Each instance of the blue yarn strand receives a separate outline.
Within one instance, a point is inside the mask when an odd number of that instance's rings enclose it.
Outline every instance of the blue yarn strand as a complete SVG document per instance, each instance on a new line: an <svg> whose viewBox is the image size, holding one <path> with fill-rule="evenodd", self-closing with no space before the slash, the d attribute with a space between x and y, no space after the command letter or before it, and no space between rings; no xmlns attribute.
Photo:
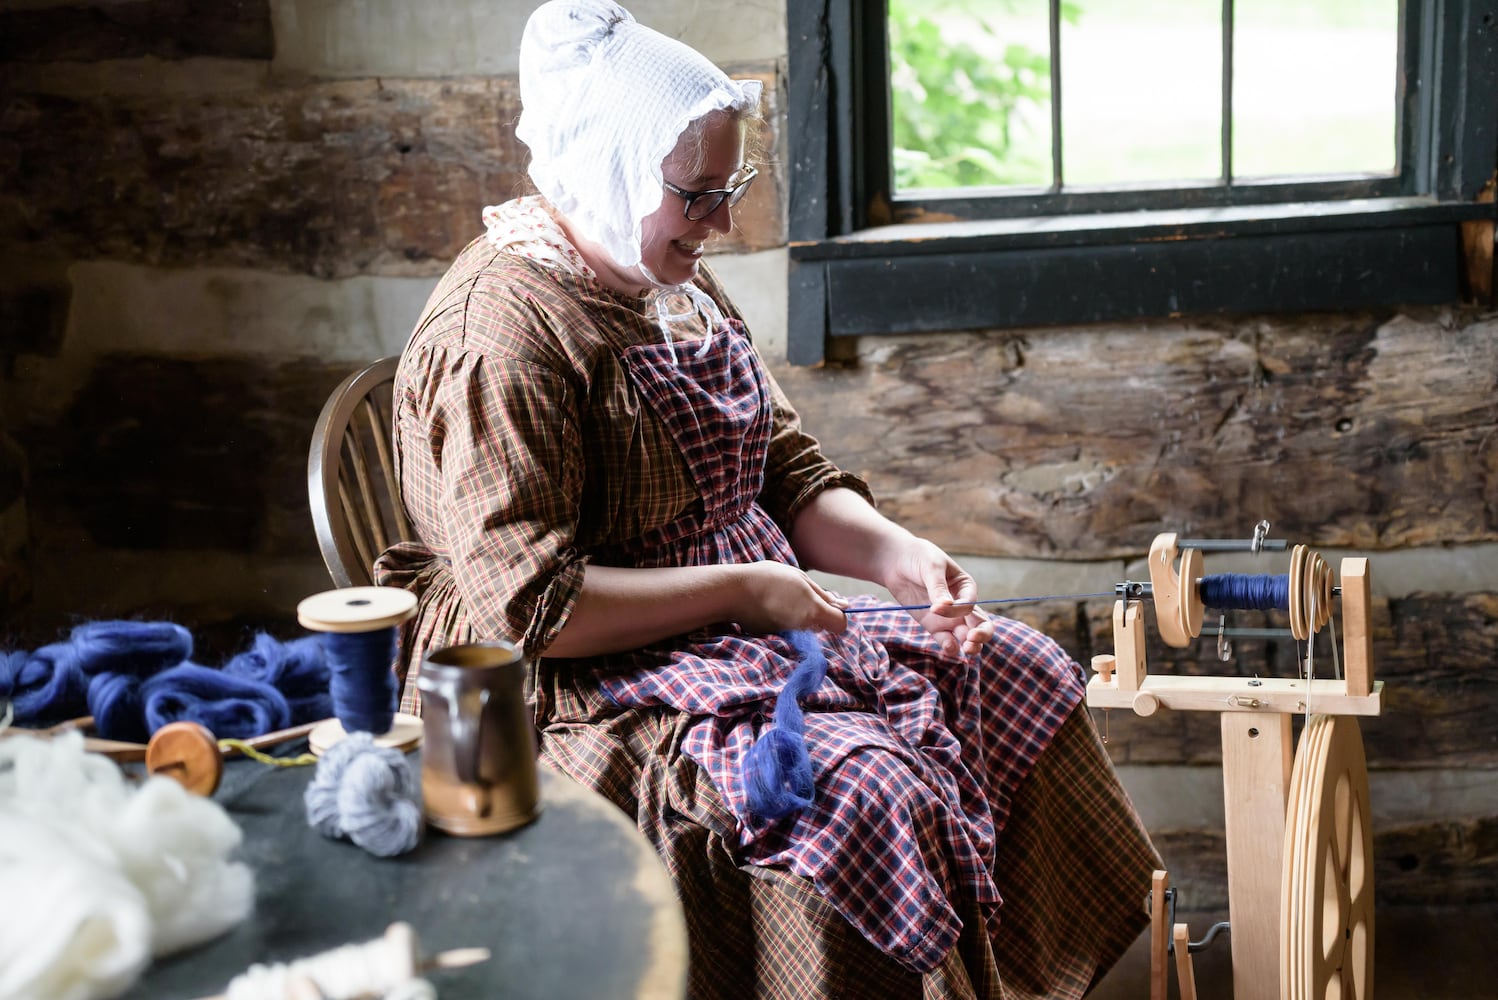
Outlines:
<svg viewBox="0 0 1498 1000"><path fill-rule="evenodd" d="M1289 577L1285 575L1216 574L1202 577L1199 583L1199 593L1204 606L1220 610L1287 610L1289 606Z"/></svg>
<svg viewBox="0 0 1498 1000"><path fill-rule="evenodd" d="M743 776L749 809L754 815L767 819L778 819L812 804L815 789L810 760L806 749L804 717L799 701L817 690L825 679L828 663L816 631L798 630L784 634L796 653L798 662L777 698L774 713L774 728L761 734L743 759Z"/></svg>
<svg viewBox="0 0 1498 1000"><path fill-rule="evenodd" d="M394 627L377 631L360 633L326 633L321 637L331 673L330 687L334 711L346 731L382 734L390 730L396 709L397 693L396 679L392 667L397 653L397 636Z"/></svg>

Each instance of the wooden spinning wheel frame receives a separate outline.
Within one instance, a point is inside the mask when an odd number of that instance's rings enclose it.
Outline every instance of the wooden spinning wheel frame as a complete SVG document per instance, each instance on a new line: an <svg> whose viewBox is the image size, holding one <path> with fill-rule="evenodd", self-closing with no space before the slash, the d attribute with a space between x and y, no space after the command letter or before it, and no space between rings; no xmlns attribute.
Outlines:
<svg viewBox="0 0 1498 1000"><path fill-rule="evenodd" d="M1342 559L1339 590L1330 565L1320 554L1298 544L1290 552L1287 614L1290 634L1299 642L1314 642L1316 633L1332 621L1334 603L1340 593L1344 678L1149 675L1145 663L1144 614L1133 585L1123 584L1113 613L1115 653L1093 657L1096 674L1087 687L1089 707L1130 708L1143 717L1164 709L1219 712L1222 724L1223 774L1234 985L1236 1000L1367 1000L1372 994L1374 908L1371 821L1366 763L1356 716L1380 714L1383 682L1374 682L1368 616L1371 590L1367 558ZM1203 566L1202 552L1169 533L1157 537L1149 552L1150 593L1161 640L1183 648L1200 635L1204 607L1199 589ZM1165 928L1155 928L1159 944L1152 955L1152 993L1163 997ZM1291 721L1300 714L1309 714L1298 751L1292 752ZM1184 940L1185 925L1176 925L1174 936Z"/></svg>

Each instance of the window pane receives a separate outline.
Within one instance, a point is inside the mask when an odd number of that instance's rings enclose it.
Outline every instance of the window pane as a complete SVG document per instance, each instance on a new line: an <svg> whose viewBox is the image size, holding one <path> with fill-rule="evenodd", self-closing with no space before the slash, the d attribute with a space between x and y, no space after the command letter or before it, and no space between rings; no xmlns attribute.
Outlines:
<svg viewBox="0 0 1498 1000"><path fill-rule="evenodd" d="M1305 174L1394 173L1396 167L1396 101L1399 0L1319 0L1314 4L1280 0L1240 0L1235 4L1234 173L1238 176Z"/></svg>
<svg viewBox="0 0 1498 1000"><path fill-rule="evenodd" d="M1048 185L1052 182L1047 0L889 0L892 120L894 128L895 190Z"/></svg>
<svg viewBox="0 0 1498 1000"><path fill-rule="evenodd" d="M1063 179L1066 186L1139 182L1212 179L1221 176L1221 0L1078 0L1063 3L1061 54L1062 63Z"/></svg>

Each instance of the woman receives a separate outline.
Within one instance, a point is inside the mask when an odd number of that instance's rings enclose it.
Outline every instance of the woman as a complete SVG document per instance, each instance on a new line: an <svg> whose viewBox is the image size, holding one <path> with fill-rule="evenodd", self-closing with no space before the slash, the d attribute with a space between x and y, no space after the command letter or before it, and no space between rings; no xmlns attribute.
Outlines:
<svg viewBox="0 0 1498 1000"><path fill-rule="evenodd" d="M533 13L520 44L521 138L532 151L530 174L541 194L485 210L486 234L463 252L435 291L403 355L396 383L396 433L403 499L424 544L398 546L381 557L379 578L417 591L421 610L406 637L409 682L427 648L500 635L525 646L542 758L632 812L676 880L688 914L694 996L921 996L982 996L1078 996L1137 934L1154 855L1081 709L1081 673L1054 643L1014 621L990 620L970 605L976 585L943 551L877 514L863 483L822 456L754 353L737 314L702 261L704 241L731 230L731 208L756 176L744 153L745 124L757 111L759 84L734 82L693 50L643 27L605 0L557 0ZM814 800L786 816L757 815L743 777L744 762L797 659L787 631L817 629L828 676L804 701ZM855 604L818 586L806 568L869 580L927 611L845 614Z"/></svg>

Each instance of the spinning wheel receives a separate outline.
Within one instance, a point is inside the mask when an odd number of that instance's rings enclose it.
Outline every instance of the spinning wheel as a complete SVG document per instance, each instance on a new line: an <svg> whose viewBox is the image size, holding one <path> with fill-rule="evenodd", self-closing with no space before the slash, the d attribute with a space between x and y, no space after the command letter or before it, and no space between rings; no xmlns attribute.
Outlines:
<svg viewBox="0 0 1498 1000"><path fill-rule="evenodd" d="M1280 974L1282 1000L1364 1000L1372 996L1374 905L1369 789L1363 745L1355 718L1316 714L1304 730L1292 773L1287 815L1281 901Z"/></svg>

